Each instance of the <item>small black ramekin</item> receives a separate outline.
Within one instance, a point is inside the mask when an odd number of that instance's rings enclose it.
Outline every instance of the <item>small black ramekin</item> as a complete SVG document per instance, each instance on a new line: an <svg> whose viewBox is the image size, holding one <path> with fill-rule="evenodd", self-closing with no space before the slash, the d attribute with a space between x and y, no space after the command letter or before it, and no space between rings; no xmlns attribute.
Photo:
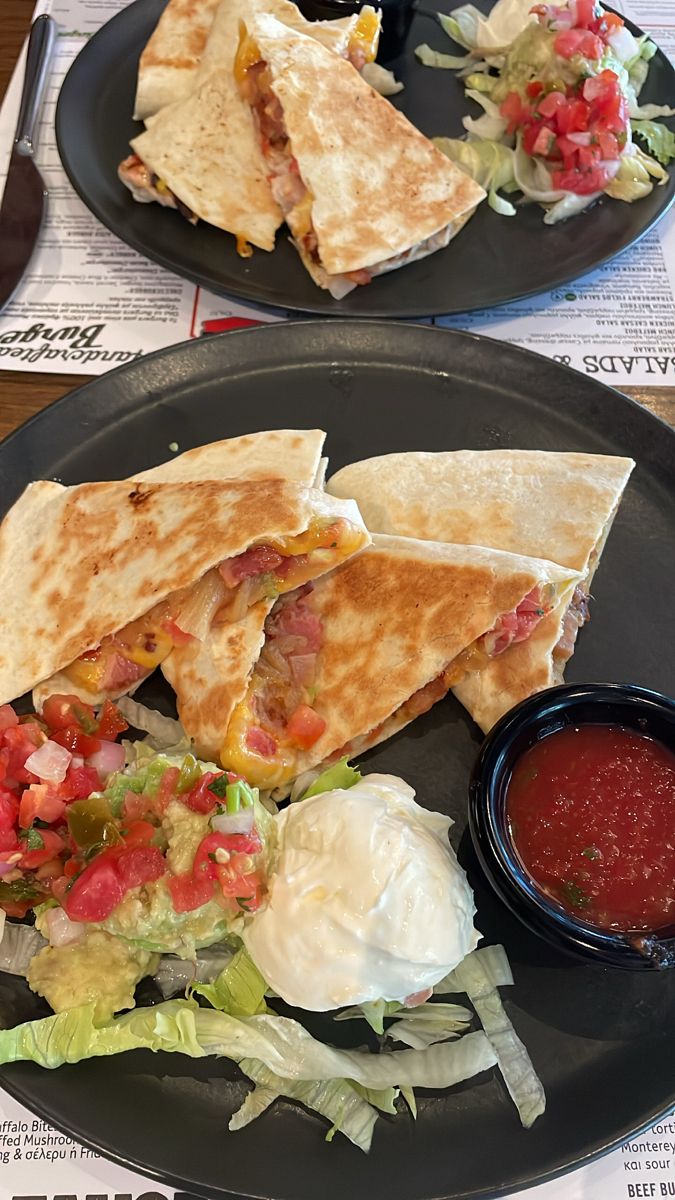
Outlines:
<svg viewBox="0 0 675 1200"><path fill-rule="evenodd" d="M654 968L661 969L675 966L675 927L647 932L622 933L603 930L569 914L538 888L525 871L510 836L506 808L507 789L515 763L532 744L555 731L571 725L618 724L654 738L675 752L675 699L628 683L562 685L536 694L509 711L490 732L482 746L470 782L469 822L473 843L482 868L499 897L529 929L557 948L603 965L634 969Z"/></svg>

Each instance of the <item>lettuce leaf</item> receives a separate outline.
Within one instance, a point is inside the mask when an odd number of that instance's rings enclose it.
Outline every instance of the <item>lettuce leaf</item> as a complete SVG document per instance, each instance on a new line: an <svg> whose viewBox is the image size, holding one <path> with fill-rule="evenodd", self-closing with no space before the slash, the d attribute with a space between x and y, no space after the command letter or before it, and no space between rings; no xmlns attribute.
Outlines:
<svg viewBox="0 0 675 1200"><path fill-rule="evenodd" d="M71 1009L53 1016L24 1023L14 1028L0 1031L0 1064L18 1061L31 1061L48 1069L94 1057L107 1056L141 1048L185 1053L193 1057L203 1057L206 1053L197 1040L195 1028L196 1004L185 1000L165 1001L153 1008L134 1010L112 1021L102 1024L96 1022L94 1004Z"/></svg>
<svg viewBox="0 0 675 1200"><path fill-rule="evenodd" d="M416 47L414 51L416 57L424 66L441 69L460 70L474 60L472 55L460 56L449 55L435 50L425 43Z"/></svg>
<svg viewBox="0 0 675 1200"><path fill-rule="evenodd" d="M465 993L473 1005L497 1057L497 1062L509 1092L518 1110L523 1126L529 1128L544 1111L546 1102L543 1088L525 1047L517 1035L503 1007L495 980L499 975L500 968L493 960L483 958L484 951L479 950L469 954L443 982L448 983L452 989Z"/></svg>
<svg viewBox="0 0 675 1200"><path fill-rule="evenodd" d="M0 1063L27 1060L49 1068L91 1057L114 1054L137 1048L184 1053L196 1058L211 1055L226 1057L236 1062L253 1057L283 1078L298 1081L352 1080L375 1090L398 1086L449 1087L493 1066L498 1059L484 1032L471 1033L454 1043L432 1046L422 1051L408 1050L373 1054L362 1051L342 1051L317 1041L296 1020L268 1014L240 1018L212 1009L200 1009L193 1000L172 1000L151 1008L135 1010L102 1025L95 1022L93 1004L0 1032Z"/></svg>
<svg viewBox="0 0 675 1200"><path fill-rule="evenodd" d="M395 1017L387 1031L388 1037L401 1042L414 1049L423 1049L434 1044L456 1038L465 1032L474 1016L469 1010L459 1005L448 1003L424 1003L411 1009L402 1009Z"/></svg>
<svg viewBox="0 0 675 1200"><path fill-rule="evenodd" d="M255 1091L262 1087L265 1093L256 1103L253 1115L243 1114L251 1120L258 1116L271 1101L268 1097L274 1094L294 1100L319 1113L333 1123L327 1137L331 1141L334 1133L339 1131L365 1153L370 1149L377 1111L359 1092L357 1088L343 1078L327 1082L317 1081L294 1081L278 1076L258 1061L245 1059L239 1064L241 1070L257 1084ZM246 1102L230 1122L230 1129L240 1128L242 1124L236 1123L246 1106ZM249 1112L255 1105L250 1101Z"/></svg>
<svg viewBox="0 0 675 1200"><path fill-rule="evenodd" d="M349 765L347 757L345 757L322 772L300 798L307 799L322 793L335 790L345 790L351 787L361 780L362 776L358 769Z"/></svg>
<svg viewBox="0 0 675 1200"><path fill-rule="evenodd" d="M654 157L665 167L670 161L675 159L675 133L663 124L646 120L632 120L631 124L633 132L643 140Z"/></svg>
<svg viewBox="0 0 675 1200"><path fill-rule="evenodd" d="M236 1016L245 1017L268 1011L264 998L268 985L250 957L246 949L242 946L212 983L195 983L191 988L191 994L201 995L216 1009Z"/></svg>
<svg viewBox="0 0 675 1200"><path fill-rule="evenodd" d="M497 141L487 139L483 140L466 141L462 139L434 138L433 140L438 149L454 162L488 192L488 204L501 215L512 216L516 213L515 207L498 194L500 188L515 188L515 159L513 150Z"/></svg>

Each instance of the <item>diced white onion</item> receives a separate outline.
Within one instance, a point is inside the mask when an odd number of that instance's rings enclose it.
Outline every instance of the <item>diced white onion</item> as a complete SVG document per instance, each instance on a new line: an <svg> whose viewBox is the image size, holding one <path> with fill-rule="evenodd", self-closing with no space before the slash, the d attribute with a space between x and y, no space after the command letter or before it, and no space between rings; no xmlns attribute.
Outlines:
<svg viewBox="0 0 675 1200"><path fill-rule="evenodd" d="M71 751L48 739L26 759L25 768L43 781L58 783L63 782L72 758Z"/></svg>
<svg viewBox="0 0 675 1200"><path fill-rule="evenodd" d="M125 750L121 744L107 741L102 741L100 750L89 756L87 760L87 765L97 770L100 776L104 779L124 766L125 758Z"/></svg>
<svg viewBox="0 0 675 1200"><path fill-rule="evenodd" d="M82 940L85 935L85 928L84 924L72 921L61 907L48 910L46 916L50 945L59 947L73 944Z"/></svg>
<svg viewBox="0 0 675 1200"><path fill-rule="evenodd" d="M212 818L211 824L214 831L225 834L241 834L250 833L254 824L254 808L250 807L241 809L235 813L221 813Z"/></svg>

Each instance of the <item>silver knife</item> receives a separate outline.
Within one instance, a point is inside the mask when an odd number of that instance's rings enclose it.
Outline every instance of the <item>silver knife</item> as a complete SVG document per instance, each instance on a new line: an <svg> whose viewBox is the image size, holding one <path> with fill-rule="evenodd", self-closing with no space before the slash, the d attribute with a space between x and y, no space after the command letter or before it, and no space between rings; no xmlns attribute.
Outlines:
<svg viewBox="0 0 675 1200"><path fill-rule="evenodd" d="M48 77L49 65L56 37L56 24L50 16L42 15L33 22L28 44L25 76L16 131L0 213L0 312L5 307L14 293L29 264L43 223L47 194L42 178L34 163L35 133Z"/></svg>

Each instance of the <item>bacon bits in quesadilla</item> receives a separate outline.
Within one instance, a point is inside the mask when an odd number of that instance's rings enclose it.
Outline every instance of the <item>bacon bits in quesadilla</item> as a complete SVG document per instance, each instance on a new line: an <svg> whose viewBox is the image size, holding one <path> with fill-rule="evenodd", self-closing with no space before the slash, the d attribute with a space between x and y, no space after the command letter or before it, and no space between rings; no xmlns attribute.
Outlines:
<svg viewBox="0 0 675 1200"><path fill-rule="evenodd" d="M562 596L570 596L579 574L547 562L480 548L446 545L378 535L364 553L314 583L279 600L264 623L264 641L241 699L224 716L220 754L221 764L263 787L286 787L298 774L339 754L357 754L392 735L437 702L468 672L479 672L509 645L527 638ZM203 745L200 729L190 728L188 711L181 706L181 682L175 682L181 718L188 733ZM176 658L191 657L190 647L176 651Z"/></svg>
<svg viewBox="0 0 675 1200"><path fill-rule="evenodd" d="M402 114L363 81L347 62L329 53L318 42L290 29L270 15L246 19L235 63L235 74L241 93L253 111L273 193L287 223L303 262L315 282L338 298L377 275L422 258L448 244L485 196L485 192L437 150Z"/></svg>
<svg viewBox="0 0 675 1200"><path fill-rule="evenodd" d="M549 559L581 572L578 586L539 623L530 638L511 646L484 670L457 683L454 693L486 732L505 711L534 692L562 682L565 665L573 653L578 631L588 618L591 582L634 464L631 459L600 455L511 450L465 451L398 453L351 464L329 479L328 490L335 495L355 496L370 530L440 541L472 543Z"/></svg>
<svg viewBox="0 0 675 1200"><path fill-rule="evenodd" d="M39 505L35 514L26 499L20 501L19 520L9 515L0 531L0 702L11 700L59 670L91 696L122 694L146 675L182 640L204 634L212 621L238 619L249 605L292 589L341 562L370 542L354 503L337 501L307 486L276 479L253 482L225 480L188 483L93 483L65 489ZM17 562L15 539L18 535L21 547L30 547Z"/></svg>

